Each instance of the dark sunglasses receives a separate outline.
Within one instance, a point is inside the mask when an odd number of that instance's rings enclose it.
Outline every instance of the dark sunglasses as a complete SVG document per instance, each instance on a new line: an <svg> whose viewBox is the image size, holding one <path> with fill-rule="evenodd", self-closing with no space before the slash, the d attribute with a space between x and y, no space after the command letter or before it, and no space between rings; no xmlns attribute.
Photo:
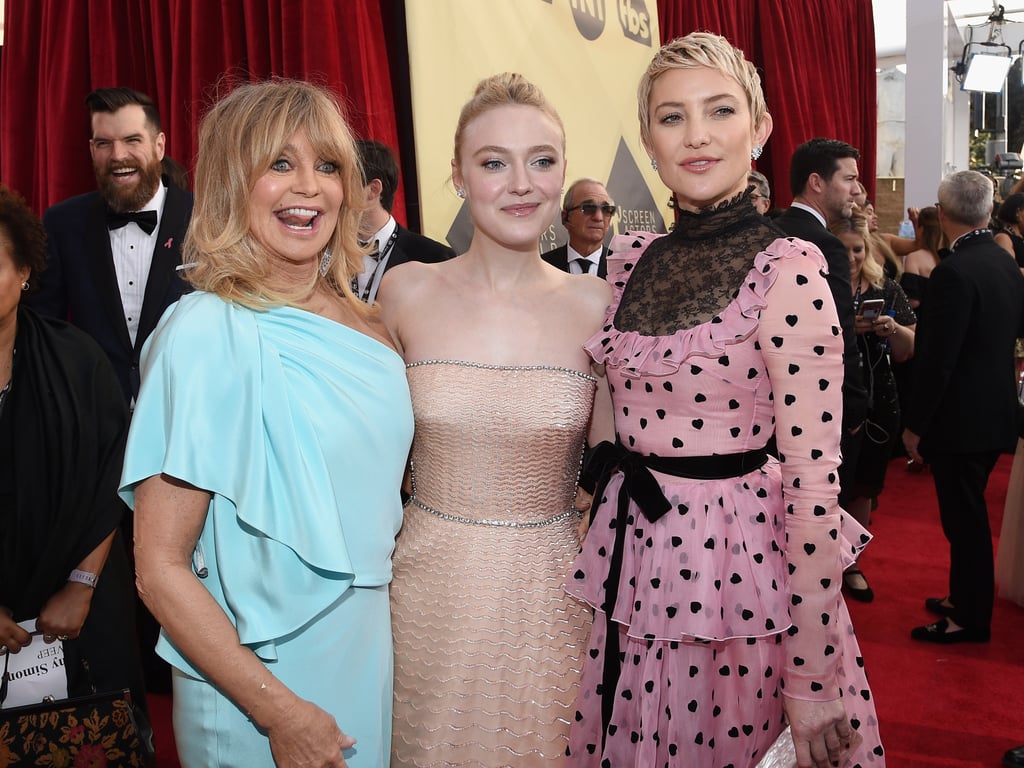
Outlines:
<svg viewBox="0 0 1024 768"><path fill-rule="evenodd" d="M617 211L617 205L607 204L583 203L583 204L566 209L566 214L570 213L574 210L581 210L584 215L589 217L595 215L599 209L606 217L614 216Z"/></svg>

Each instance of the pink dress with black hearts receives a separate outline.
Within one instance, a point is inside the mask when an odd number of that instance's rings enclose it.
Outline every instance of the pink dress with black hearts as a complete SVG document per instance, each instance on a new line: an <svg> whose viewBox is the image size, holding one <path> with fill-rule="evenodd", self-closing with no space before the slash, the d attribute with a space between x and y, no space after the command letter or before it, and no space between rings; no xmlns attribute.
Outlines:
<svg viewBox="0 0 1024 768"><path fill-rule="evenodd" d="M774 431L781 457L748 474L721 480L696 480L653 473L672 508L652 524L632 499L619 515L620 472L611 477L566 589L596 609L569 745L568 766L747 768L755 764L785 727L781 694L814 701L841 697L863 741L846 765L884 766L875 710L852 624L840 591L840 574L871 537L837 505L843 343L820 252L810 243L781 237L742 197L716 210L684 215L671 235L629 234L614 238L608 262L615 295L604 330L586 345L595 362L605 365L613 399L618 440L632 452L665 457L738 453L762 447ZM723 268L711 255L722 252L722 261L751 265L737 291L709 321L652 336L616 327L620 301L636 296L657 314L676 293L702 298L685 281L712 281ZM609 625L619 638L619 678L605 676ZM626 525L618 584L607 585L618 526ZM644 281L640 292L625 291L630 278ZM606 735L601 718L604 700L611 713ZM615 598L611 623L604 611L611 593Z"/></svg>

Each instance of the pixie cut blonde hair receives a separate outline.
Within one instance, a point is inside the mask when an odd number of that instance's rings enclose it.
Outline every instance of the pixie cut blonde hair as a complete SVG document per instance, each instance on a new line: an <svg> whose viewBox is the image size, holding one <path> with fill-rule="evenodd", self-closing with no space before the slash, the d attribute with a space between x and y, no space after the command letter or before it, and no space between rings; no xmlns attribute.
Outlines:
<svg viewBox="0 0 1024 768"><path fill-rule="evenodd" d="M195 205L183 250L186 279L197 289L214 293L226 300L256 309L295 303L308 296L320 280L359 309L367 306L354 297L349 286L352 275L363 270L362 251L357 240L362 196L362 179L352 133L333 94L324 89L304 81L284 79L239 85L213 106L201 122L195 177ZM337 224L327 245L334 257L325 276L314 270L307 283L288 291L272 285L272 259L264 246L255 240L250 230L249 198L258 179L266 173L298 131L303 131L318 158L336 164L342 183L344 198Z"/></svg>
<svg viewBox="0 0 1024 768"><path fill-rule="evenodd" d="M760 126L767 113L767 109L760 78L753 64L745 58L743 51L733 46L726 38L711 33L695 32L665 44L655 55L641 79L638 88L638 115L642 139L647 146L651 143L649 102L655 80L666 72L675 69L688 69L704 67L716 70L736 81L746 94L754 128Z"/></svg>

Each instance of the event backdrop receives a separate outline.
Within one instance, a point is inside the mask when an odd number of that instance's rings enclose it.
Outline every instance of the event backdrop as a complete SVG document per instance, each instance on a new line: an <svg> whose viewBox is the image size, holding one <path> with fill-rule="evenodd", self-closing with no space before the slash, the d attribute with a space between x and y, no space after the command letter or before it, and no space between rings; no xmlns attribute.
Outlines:
<svg viewBox="0 0 1024 768"><path fill-rule="evenodd" d="M454 132L461 107L471 96L478 80L501 71L517 71L541 87L564 121L567 143L567 186L578 177L591 177L604 181L619 210L612 227L619 233L627 229L665 232L669 193L661 183L639 141L635 86L660 43L655 0L524 0L496 3L473 0L407 0L406 9L419 195L425 233L438 240L447 240L458 253L468 248L472 230L464 203L456 197L450 179ZM567 236L557 217L542 239L542 251L564 243Z"/></svg>

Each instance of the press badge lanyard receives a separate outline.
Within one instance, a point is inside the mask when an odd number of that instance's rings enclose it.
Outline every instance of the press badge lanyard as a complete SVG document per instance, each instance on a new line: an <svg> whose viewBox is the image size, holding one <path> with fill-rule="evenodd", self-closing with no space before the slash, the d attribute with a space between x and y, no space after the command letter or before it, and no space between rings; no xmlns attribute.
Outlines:
<svg viewBox="0 0 1024 768"><path fill-rule="evenodd" d="M378 275L382 266L386 264L398 235L398 230L397 226L387 241L383 249L379 252L375 266L363 290L358 296L364 303L371 303L375 298L378 286ZM358 293L358 276L353 276L351 286L354 293Z"/></svg>

